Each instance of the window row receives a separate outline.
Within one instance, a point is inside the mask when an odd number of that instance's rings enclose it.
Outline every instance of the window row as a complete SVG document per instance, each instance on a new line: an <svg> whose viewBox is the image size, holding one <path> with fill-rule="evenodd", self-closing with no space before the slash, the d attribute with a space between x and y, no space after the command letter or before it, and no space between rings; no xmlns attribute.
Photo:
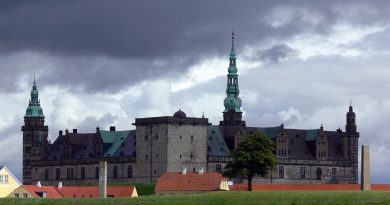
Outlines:
<svg viewBox="0 0 390 205"><path fill-rule="evenodd" d="M19 193L16 193L14 194L15 198L20 198ZM27 193L23 193L23 198L28 198L28 194Z"/></svg>
<svg viewBox="0 0 390 205"><path fill-rule="evenodd" d="M144 140L147 141L149 140L149 136L147 135L145 135ZM154 140L158 140L159 139L159 135L155 135L154 138ZM191 144L194 140L194 136L190 136ZM183 138L181 134L179 137L179 139L182 139Z"/></svg>
<svg viewBox="0 0 390 205"><path fill-rule="evenodd" d="M327 157L327 153L323 151L322 152L318 152L318 156L319 158L323 158Z"/></svg>
<svg viewBox="0 0 390 205"><path fill-rule="evenodd" d="M326 145L326 141L319 141L318 144L321 145Z"/></svg>
<svg viewBox="0 0 390 205"><path fill-rule="evenodd" d="M284 156L291 155L291 150L288 150L288 153L287 150L277 150L277 156Z"/></svg>
<svg viewBox="0 0 390 205"><path fill-rule="evenodd" d="M287 140L285 139L278 139L278 143L287 143Z"/></svg>
<svg viewBox="0 0 390 205"><path fill-rule="evenodd" d="M283 166L279 166L278 169L279 173L279 177L280 179L284 179L285 177L285 167ZM300 178L303 179L305 179L307 177L306 174L306 167L299 167ZM316 170L316 179L318 180L322 180L322 169L321 167L317 167ZM336 180L337 178L337 168L332 168L331 171L330 176L332 180Z"/></svg>
<svg viewBox="0 0 390 205"><path fill-rule="evenodd" d="M80 167L80 175L78 178L75 174L74 168L72 167L70 167L66 168L66 177L65 179L77 179L75 178L84 179L89 178L89 179L93 178L98 179L99 177L99 168L97 165L95 168L94 176L87 176L86 171L86 167ZM127 175L123 174L124 176L122 177L132 178L133 176L133 169L132 165L128 165L127 168ZM119 177L118 170L118 166L112 166L112 178L117 178ZM62 177L61 179L61 168L55 168L55 179L58 180L63 179ZM45 169L44 176L45 180L49 180L50 178L50 169Z"/></svg>

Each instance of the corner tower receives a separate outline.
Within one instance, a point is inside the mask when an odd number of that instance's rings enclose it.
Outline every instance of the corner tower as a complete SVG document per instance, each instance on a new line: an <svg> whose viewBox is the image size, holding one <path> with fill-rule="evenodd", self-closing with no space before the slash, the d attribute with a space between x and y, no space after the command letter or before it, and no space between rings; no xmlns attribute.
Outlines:
<svg viewBox="0 0 390 205"><path fill-rule="evenodd" d="M34 76L34 81L31 92L30 96L30 100L24 117L24 125L21 129L23 132L23 184L31 184L32 180L32 169L31 162L36 161L43 160L47 150L48 146L48 139L47 141L48 133L48 126L44 125L45 116L43 115L43 111L40 105L39 95Z"/></svg>
<svg viewBox="0 0 390 205"><path fill-rule="evenodd" d="M230 54L228 71L227 78L226 97L224 100L224 105L225 109L223 112L223 121L220 122L220 125L223 126L223 130L226 142L229 148L231 149L235 147L235 137L237 133L245 126L245 121L242 121L241 100L239 96L238 70L236 64L236 55L234 45L234 34L232 31L232 45Z"/></svg>
<svg viewBox="0 0 390 205"><path fill-rule="evenodd" d="M357 131L356 118L355 112L353 110L352 104L350 104L348 112L346 113L346 117L345 134L344 132L342 136L343 152L344 159L345 158L351 161L352 166L351 181L353 183L358 183L358 140L360 135Z"/></svg>

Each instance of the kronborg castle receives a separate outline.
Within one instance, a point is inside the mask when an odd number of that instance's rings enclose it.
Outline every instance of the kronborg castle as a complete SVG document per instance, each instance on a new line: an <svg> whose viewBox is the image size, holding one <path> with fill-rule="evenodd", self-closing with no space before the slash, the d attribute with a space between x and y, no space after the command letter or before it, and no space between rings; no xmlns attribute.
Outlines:
<svg viewBox="0 0 390 205"><path fill-rule="evenodd" d="M178 172L185 168L189 172L197 172L201 170L222 172L227 162L231 160L229 153L246 136L257 131L264 131L276 144L276 155L280 164L267 176L254 181L269 183L358 183L358 143L359 135L352 106L350 106L346 116L345 130L327 131L322 127L308 130L285 128L283 124L273 127L248 127L242 118L241 101L239 94L238 71L236 65L236 56L233 39L227 77L226 97L224 102L223 120L217 125L211 125L206 117L198 118L190 117L180 110L169 116L142 118L136 118L133 124L137 129L119 131L113 126L108 130L103 130L98 127L91 133L78 133L77 129L60 131L56 139L52 144L48 140L48 129L38 95L38 91L35 79L32 88L30 101L24 117L24 124L21 129L23 133L23 184L35 184L38 180L44 185L56 185L59 181L66 185L76 185L97 184L99 175L98 163L102 160L107 161L108 182L112 183L135 182L154 182L166 172Z"/></svg>

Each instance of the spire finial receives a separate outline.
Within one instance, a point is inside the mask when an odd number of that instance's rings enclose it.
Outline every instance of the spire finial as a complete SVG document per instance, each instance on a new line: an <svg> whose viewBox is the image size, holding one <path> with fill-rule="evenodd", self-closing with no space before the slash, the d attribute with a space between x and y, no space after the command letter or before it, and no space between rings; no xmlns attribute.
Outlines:
<svg viewBox="0 0 390 205"><path fill-rule="evenodd" d="M203 111L202 114L202 118L205 118L204 113Z"/></svg>
<svg viewBox="0 0 390 205"><path fill-rule="evenodd" d="M232 48L234 48L234 29L232 29Z"/></svg>
<svg viewBox="0 0 390 205"><path fill-rule="evenodd" d="M232 28L232 44L230 56L231 58L235 58L236 54L235 53L234 43L234 39L235 33L234 35L234 31Z"/></svg>
<svg viewBox="0 0 390 205"><path fill-rule="evenodd" d="M352 106L352 100L350 98L350 106Z"/></svg>
<svg viewBox="0 0 390 205"><path fill-rule="evenodd" d="M34 87L36 84L36 74L34 72Z"/></svg>

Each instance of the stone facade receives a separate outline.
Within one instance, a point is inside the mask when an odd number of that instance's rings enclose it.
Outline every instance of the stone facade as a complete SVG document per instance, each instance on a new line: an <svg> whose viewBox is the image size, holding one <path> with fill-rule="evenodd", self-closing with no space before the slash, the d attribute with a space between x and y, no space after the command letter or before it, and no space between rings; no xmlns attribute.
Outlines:
<svg viewBox="0 0 390 205"><path fill-rule="evenodd" d="M254 181L269 183L357 183L358 163L358 143L359 135L356 124L356 117L351 105L346 115L346 123L345 130L326 131L323 127L309 130L285 128L283 124L273 127L248 127L242 118L241 103L239 96L238 71L236 64L236 55L232 38L232 49L230 54L227 81L226 96L224 103L223 119L219 125L210 125L207 118L199 118L187 117L183 111L179 110L172 116L168 116L144 118L136 118L134 123L136 130L116 131L115 127L110 127L110 130L100 130L98 126L95 133L78 133L76 128L70 133L67 129L64 134L61 130L53 143L48 142L48 127L44 123L45 118L38 97L38 92L35 80L31 94L31 99L25 115L25 123L22 127L23 135L23 184L35 184L38 180L44 185L56 185L59 181L66 185L78 185L97 184L99 176L99 161L107 161L107 177L109 183L149 182L153 183L166 172L178 172L185 168L190 172L197 172L201 170L223 172L227 163L232 160L230 156L230 150L235 149L245 137L258 131L265 132L268 137L276 142L275 153L280 163L268 176L256 178Z"/></svg>
<svg viewBox="0 0 390 205"><path fill-rule="evenodd" d="M167 172L178 172L185 168L195 172L207 168L207 128L209 124L207 118L189 118L184 115L180 109L173 117L164 117L138 118L134 124L136 127L137 151L137 162L136 176L142 178L142 181L154 182L163 174Z"/></svg>

